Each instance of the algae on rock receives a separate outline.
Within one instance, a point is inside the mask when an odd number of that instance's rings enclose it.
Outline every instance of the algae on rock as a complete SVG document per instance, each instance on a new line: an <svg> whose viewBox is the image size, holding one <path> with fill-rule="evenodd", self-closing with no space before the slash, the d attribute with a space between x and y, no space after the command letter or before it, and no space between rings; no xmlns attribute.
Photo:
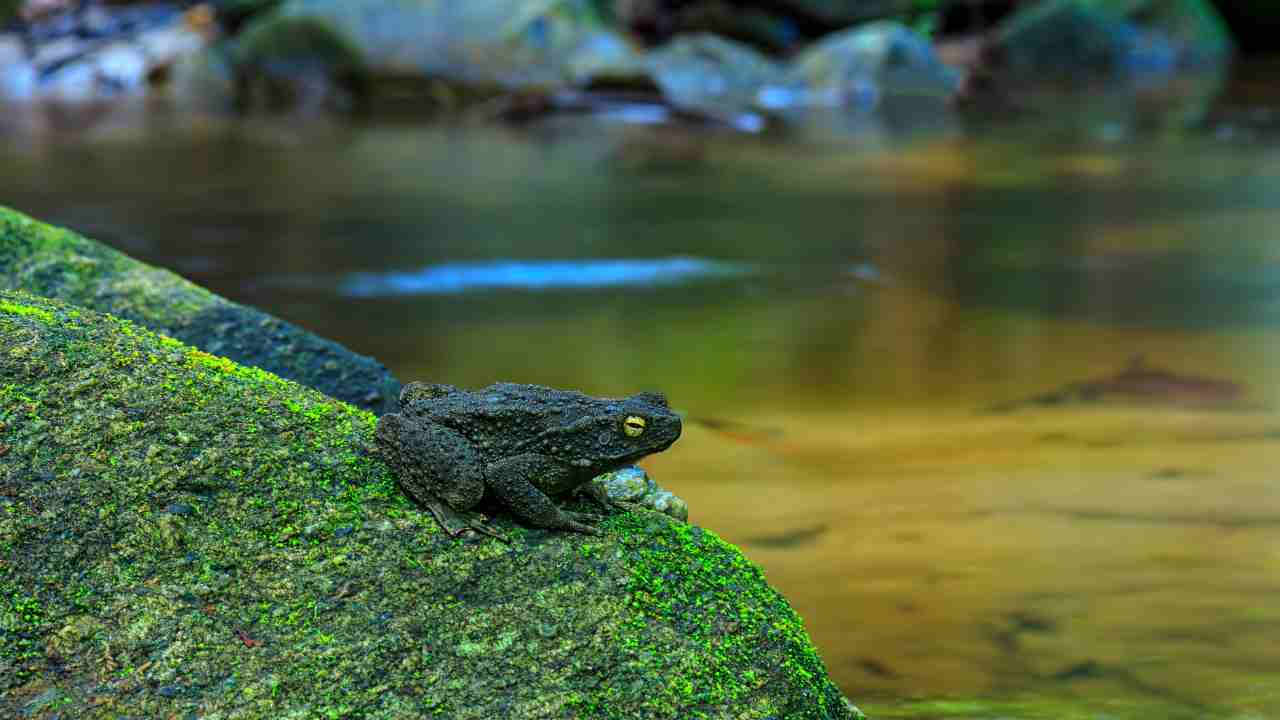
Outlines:
<svg viewBox="0 0 1280 720"><path fill-rule="evenodd" d="M205 353L121 319L23 293L0 291L0 716L65 717L343 717L858 718L836 690L794 612L749 560L713 534L649 511L614 514L599 539L518 527L497 518L512 546L487 539L449 539L402 495L371 447L375 416L266 372Z"/></svg>
<svg viewBox="0 0 1280 720"><path fill-rule="evenodd" d="M154 268L73 232L42 223L0 205L0 290L19 290L58 299L125 318L209 352L264 369L377 413L394 408L400 383L377 361L260 311L228 301L168 271Z"/></svg>

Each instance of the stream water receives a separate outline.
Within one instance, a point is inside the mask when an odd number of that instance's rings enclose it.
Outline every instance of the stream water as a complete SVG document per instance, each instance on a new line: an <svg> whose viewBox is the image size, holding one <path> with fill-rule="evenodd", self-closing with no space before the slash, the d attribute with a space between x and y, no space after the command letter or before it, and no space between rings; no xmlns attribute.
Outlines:
<svg viewBox="0 0 1280 720"><path fill-rule="evenodd" d="M870 715L886 717L1024 716L1240 718L1280 717L1280 244L1280 146L1196 135L1082 143L1011 131L986 140L948 130L862 143L789 143L585 123L512 129L396 125L286 128L271 125L0 147L0 202L76 230L382 359L399 377L474 386L505 380L572 387L603 396L661 388L690 419L676 447L643 463L657 480L690 502L692 520L742 546L800 611L836 682Z"/></svg>

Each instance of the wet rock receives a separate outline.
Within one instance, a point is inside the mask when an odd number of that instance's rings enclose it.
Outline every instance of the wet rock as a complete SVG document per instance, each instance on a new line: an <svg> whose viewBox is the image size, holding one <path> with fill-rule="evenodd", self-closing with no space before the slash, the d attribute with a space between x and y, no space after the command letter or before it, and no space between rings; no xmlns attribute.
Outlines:
<svg viewBox="0 0 1280 720"><path fill-rule="evenodd" d="M142 98L165 76L176 62L204 47L208 38L198 30L185 24L182 15L172 8L136 11L129 8L110 9L95 4L83 13L59 13L51 19L41 21L27 30L25 42L17 33L0 36L0 101L19 102L47 101L67 106L82 106L120 98Z"/></svg>
<svg viewBox="0 0 1280 720"><path fill-rule="evenodd" d="M205 46L207 38L195 29L183 25L182 16L172 11L151 17L132 19L116 18L101 6L94 5L91 13L58 15L58 19L40 23L27 33L30 47L16 35L0 36L0 101L19 102L46 101L73 106L129 97L143 97L181 59Z"/></svg>
<svg viewBox="0 0 1280 720"><path fill-rule="evenodd" d="M150 69L147 54L143 49L131 44L115 43L99 51L93 59L95 71L99 81L109 86L114 93L137 94L145 90Z"/></svg>
<svg viewBox="0 0 1280 720"><path fill-rule="evenodd" d="M678 520L688 521L688 505L684 500L668 491L659 489L648 503L655 510Z"/></svg>
<svg viewBox="0 0 1280 720"><path fill-rule="evenodd" d="M168 717L198 706L208 716L292 717L313 714L386 718L430 716L458 718L692 717L749 719L842 720L861 717L835 689L795 613L749 560L711 533L644 510L609 515L601 538L524 528L502 515L493 520L513 543L483 538L452 539L399 492L385 465L370 452L376 417L306 388L208 354L114 317L21 293L0 291L0 441L14 449L0 459L0 477L25 476L38 467L55 473L49 484L17 483L12 511L0 514L6 612L0 628L0 717L58 705L65 718ZM210 477L253 477L212 491L218 497L197 515L169 519L166 532L158 531L154 509L180 500L184 484ZM354 533L341 542L310 542L299 529L370 524L382 531ZM127 434L109 431L125 407L146 411ZM206 466L191 461L191 447L221 452ZM103 657L137 671L103 676ZM104 693L63 692L104 682ZM189 435L190 446L172 442L179 431ZM325 468L323 458L337 455L342 462ZM207 569L193 574L192 555ZM220 585L200 580L213 571Z"/></svg>
<svg viewBox="0 0 1280 720"><path fill-rule="evenodd" d="M222 356L275 373L378 413L394 406L400 385L382 364L262 312L230 302L167 271L145 265L114 250L69 231L46 225L0 206L0 289L21 289L72 302L88 308L110 312Z"/></svg>
<svg viewBox="0 0 1280 720"><path fill-rule="evenodd" d="M566 69L569 82L575 86L586 86L592 84L612 86L623 86L640 83L647 79L647 70L643 56L630 41L619 34L609 30L602 30L590 34L576 47L567 60Z"/></svg>
<svg viewBox="0 0 1280 720"><path fill-rule="evenodd" d="M883 20L832 35L814 44L794 59L789 72L792 87L803 88L803 93L794 103L806 107L840 107L856 109L872 109L885 102L904 98L942 105L949 101L958 87L959 75L940 61L926 38L898 23Z"/></svg>
<svg viewBox="0 0 1280 720"><path fill-rule="evenodd" d="M673 105L721 117L754 110L790 122L812 123L810 115L833 109L843 113L881 110L893 102L929 105L928 112L936 119L958 87L958 75L940 62L927 39L899 24L881 21L830 36L803 51L787 66L780 65L748 46L711 35L683 36L649 54L647 61L654 82Z"/></svg>
<svg viewBox="0 0 1280 720"><path fill-rule="evenodd" d="M1183 127L1200 121L1220 89L1233 48L1225 27L1206 0L1137 0L1125 3L1110 3L1097 0L1049 0L1029 5L1004 20L983 42L979 53L971 54L963 96L966 103L1005 114L1030 114L1070 130L1082 130L1105 141L1123 140L1139 129Z"/></svg>
<svg viewBox="0 0 1280 720"><path fill-rule="evenodd" d="M688 507L684 500L662 488L641 468L633 466L601 475L593 480L604 488L606 493L612 500L635 504L652 509L681 521L688 521Z"/></svg>
<svg viewBox="0 0 1280 720"><path fill-rule="evenodd" d="M696 34L676 38L670 43L649 53L646 63L654 81L667 100L677 106L726 117L762 106L761 98L781 91L786 80L782 67L749 46L709 34Z"/></svg>
<svg viewBox="0 0 1280 720"><path fill-rule="evenodd" d="M249 26L233 43L228 54L236 86L236 96L241 107L250 109L279 108L347 110L355 106L362 98L366 81L365 62L361 51L329 23L313 17L294 17L271 14Z"/></svg>
<svg viewBox="0 0 1280 720"><path fill-rule="evenodd" d="M1072 82L1088 82L1094 79L1147 75L1165 75L1187 70L1216 68L1229 58L1232 49L1229 36L1211 4L1200 0L1142 0L1125 3L1109 3L1096 0L1052 0L1031 6L1004 21L991 45L1003 72L1019 75L1049 75Z"/></svg>
<svg viewBox="0 0 1280 720"><path fill-rule="evenodd" d="M313 19L326 23L361 53L371 74L395 77L437 79L475 91L561 86L571 79L570 64L585 49L602 42L599 34L608 32L590 4L573 0L471 0L465 3L446 0L288 0L279 10L280 17Z"/></svg>

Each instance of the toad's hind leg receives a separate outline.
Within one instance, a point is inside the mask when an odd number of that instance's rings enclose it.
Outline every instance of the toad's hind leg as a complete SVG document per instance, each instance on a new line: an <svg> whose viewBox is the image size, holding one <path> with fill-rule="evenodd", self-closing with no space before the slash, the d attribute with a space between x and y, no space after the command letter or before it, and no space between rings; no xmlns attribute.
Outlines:
<svg viewBox="0 0 1280 720"><path fill-rule="evenodd" d="M505 459L487 466L486 473L488 485L494 493L515 515L528 524L536 527L568 530L593 535L603 535L602 531L577 519L587 517L562 511L545 493L533 484L532 478L551 479L547 476L568 472L565 468L538 455L528 454ZM553 486L561 483L552 481L544 484Z"/></svg>
<svg viewBox="0 0 1280 720"><path fill-rule="evenodd" d="M456 537L469 529L507 541L500 533L487 527L469 512L481 500L484 490L482 465L473 448L462 435L447 427L420 419L408 420L400 414L387 414L379 420L376 435L379 450L392 468L403 491L418 504L428 510L447 534Z"/></svg>

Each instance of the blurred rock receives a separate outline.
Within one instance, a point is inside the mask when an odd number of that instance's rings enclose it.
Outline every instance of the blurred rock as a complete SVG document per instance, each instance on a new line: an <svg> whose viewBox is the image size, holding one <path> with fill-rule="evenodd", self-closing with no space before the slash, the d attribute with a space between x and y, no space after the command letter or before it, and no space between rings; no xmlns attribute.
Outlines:
<svg viewBox="0 0 1280 720"><path fill-rule="evenodd" d="M830 36L800 53L789 66L782 66L748 46L711 35L680 36L665 47L651 51L647 62L654 81L668 101L677 106L723 117L755 110L793 122L807 121L808 114L834 111L842 114L876 110L890 100L928 105L932 115L944 110L958 87L958 75L942 64L925 38L895 22L876 22Z"/></svg>
<svg viewBox="0 0 1280 720"><path fill-rule="evenodd" d="M498 91L539 86L552 87L564 84L572 77L571 62L580 68L589 64L580 53L592 47L616 47L616 43L599 36L607 31L589 2L570 0L470 0L466 3L443 0L287 0L278 12L284 17L313 19L327 23L363 55L368 70L375 75L442 80L477 92L489 88Z"/></svg>
<svg viewBox="0 0 1280 720"><path fill-rule="evenodd" d="M114 43L97 52L94 61L94 70L99 81L115 92L132 94L141 92L145 89L149 67L149 59L144 49L135 45L123 43Z"/></svg>
<svg viewBox="0 0 1280 720"><path fill-rule="evenodd" d="M721 113L726 115L757 107L761 93L784 82L784 72L780 66L749 46L708 34L697 34L677 38L667 45L649 53L646 63L654 81L667 100L677 106Z"/></svg>
<svg viewBox="0 0 1280 720"><path fill-rule="evenodd" d="M186 24L184 15L172 6L110 7L95 4L78 13L60 12L51 18L36 14L23 34L0 34L0 103L52 103L65 106L92 105L121 98L141 98L166 78L177 60L200 51L207 43L207 36Z"/></svg>
<svg viewBox="0 0 1280 720"><path fill-rule="evenodd" d="M799 104L812 107L874 108L887 98L900 97L945 104L957 90L959 74L942 64L928 40L898 23L882 21L865 25L825 38L804 51L793 62L789 74L793 86L803 87L805 94Z"/></svg>
<svg viewBox="0 0 1280 720"><path fill-rule="evenodd" d="M643 55L624 37L614 31L603 30L588 35L569 56L566 65L568 79L573 85L582 87L591 84L618 86L635 84L647 79L647 69Z"/></svg>
<svg viewBox="0 0 1280 720"><path fill-rule="evenodd" d="M1013 14L990 34L969 73L964 92L966 99L980 106L1001 108L1001 113L1030 112L1058 123L1090 128L1113 140L1125 137L1136 127L1184 126L1200 119L1219 89L1233 50L1229 35L1213 8L1203 0L1131 0L1122 3L1097 0L1047 0Z"/></svg>
<svg viewBox="0 0 1280 720"><path fill-rule="evenodd" d="M1224 25L1211 6L1202 0L1131 0L1127 2L1104 2L1100 0L1048 0L1013 15L997 30L990 47L1003 73L1086 82L1098 78L1176 73L1180 71L1217 68L1230 57L1232 46Z"/></svg>
<svg viewBox="0 0 1280 720"><path fill-rule="evenodd" d="M271 14L253 23L235 40L228 54L234 79L236 99L242 109L350 109L364 95L365 65L363 55L343 34L328 23L313 17L296 17Z"/></svg>

